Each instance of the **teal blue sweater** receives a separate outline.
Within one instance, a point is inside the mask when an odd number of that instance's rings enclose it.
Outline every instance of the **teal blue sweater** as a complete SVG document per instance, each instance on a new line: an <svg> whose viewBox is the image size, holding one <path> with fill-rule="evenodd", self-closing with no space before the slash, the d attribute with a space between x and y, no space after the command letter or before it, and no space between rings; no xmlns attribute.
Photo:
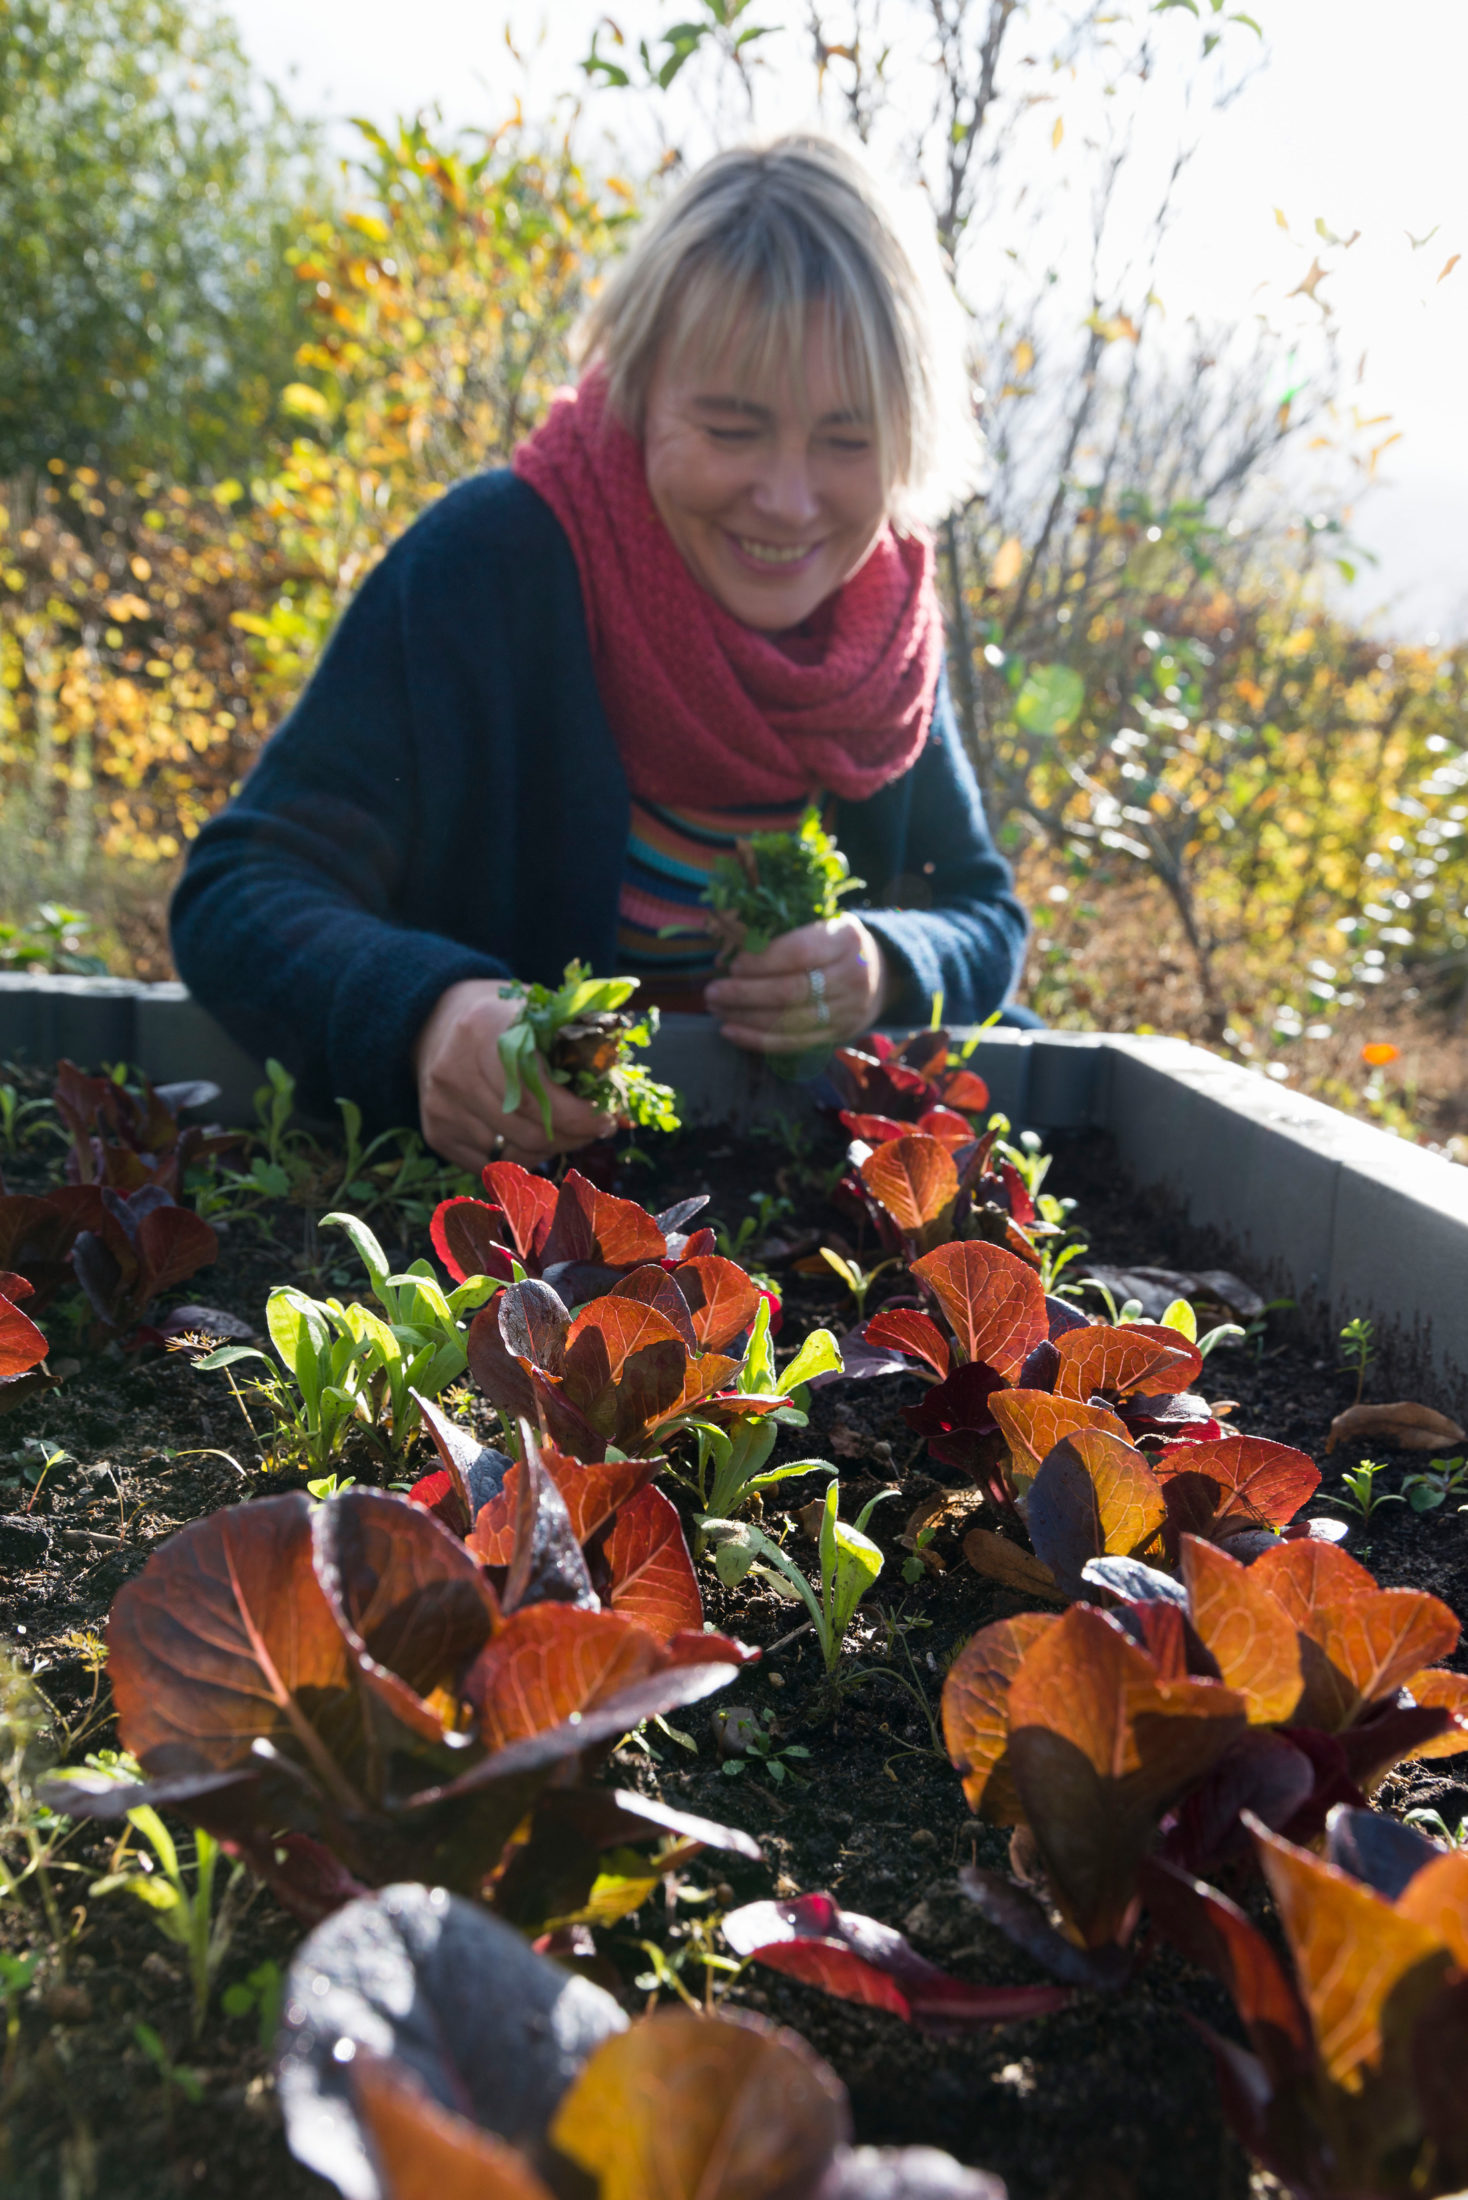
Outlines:
<svg viewBox="0 0 1468 2200"><path fill-rule="evenodd" d="M627 785L595 684L577 570L561 526L537 494L507 470L468 480L437 503L400 538L349 606L312 680L233 800L196 838L170 914L175 962L190 990L256 1058L276 1054L297 1077L303 1105L319 1110L350 1096L373 1127L418 1121L410 1050L441 992L464 978L507 976L554 982L578 955L600 974L614 970L619 890L630 827ZM1019 970L1026 926L960 744L944 683L927 743L911 770L864 802L835 804L835 831L855 873L869 882L863 916L908 982L893 1019L925 1020L936 992L951 1022L980 1020L1005 1001Z"/></svg>

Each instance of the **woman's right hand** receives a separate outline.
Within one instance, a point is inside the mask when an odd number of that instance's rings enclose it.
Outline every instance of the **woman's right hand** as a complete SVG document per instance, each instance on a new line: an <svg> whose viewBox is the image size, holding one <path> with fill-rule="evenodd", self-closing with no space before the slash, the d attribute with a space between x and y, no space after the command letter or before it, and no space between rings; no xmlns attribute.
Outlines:
<svg viewBox="0 0 1468 2200"><path fill-rule="evenodd" d="M465 980L446 989L422 1027L413 1052L425 1143L444 1159L475 1173L496 1153L532 1168L554 1153L574 1150L608 1134L615 1122L563 1088L550 1082L552 1130L547 1137L537 1101L526 1089L515 1112L507 1113L504 1106L505 1072L497 1044L502 1033L519 1018L520 1001L503 996L499 980Z"/></svg>

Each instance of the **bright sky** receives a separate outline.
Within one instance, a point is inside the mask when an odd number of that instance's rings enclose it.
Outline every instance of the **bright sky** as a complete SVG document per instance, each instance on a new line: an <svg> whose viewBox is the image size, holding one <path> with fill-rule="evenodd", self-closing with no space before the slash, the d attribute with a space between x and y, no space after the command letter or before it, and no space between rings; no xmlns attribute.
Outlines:
<svg viewBox="0 0 1468 2200"><path fill-rule="evenodd" d="M1185 181L1157 287L1170 316L1241 322L1263 309L1277 322L1313 311L1305 300L1283 303L1318 251L1334 270L1320 288L1334 307L1350 372L1348 399L1364 418L1392 415L1368 440L1401 435L1380 453L1376 483L1355 509L1355 536L1380 562L1364 566L1351 598L1358 617L1386 606L1384 622L1405 636L1468 633L1468 443L1462 394L1468 350L1468 257L1439 282L1439 270L1468 243L1461 105L1468 69L1468 4L1463 0L1345 0L1254 0L1269 40L1269 64L1228 112L1214 119ZM248 51L302 109L333 118L360 113L380 121L436 103L451 123L496 121L525 82L504 49L506 17L524 48L548 20L530 78L537 99L582 84L576 66L605 7L594 0L419 0L231 0ZM656 0L626 0L611 10L630 33L674 19ZM1349 251L1327 251L1314 231L1317 218L1339 239L1362 233ZM592 116L625 127L627 108L603 94ZM764 18L799 13L772 0Z"/></svg>

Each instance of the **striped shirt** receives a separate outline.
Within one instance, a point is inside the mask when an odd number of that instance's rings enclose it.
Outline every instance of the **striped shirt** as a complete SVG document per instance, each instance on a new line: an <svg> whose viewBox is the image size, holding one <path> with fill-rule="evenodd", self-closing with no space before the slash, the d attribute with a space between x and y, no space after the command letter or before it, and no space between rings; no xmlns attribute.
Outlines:
<svg viewBox="0 0 1468 2200"><path fill-rule="evenodd" d="M714 968L716 947L701 900L717 858L733 853L736 842L758 832L797 831L810 799L784 804L689 811L640 802L632 799L631 826L619 902L618 968L643 980L639 999L667 1007L698 1006L703 984Z"/></svg>

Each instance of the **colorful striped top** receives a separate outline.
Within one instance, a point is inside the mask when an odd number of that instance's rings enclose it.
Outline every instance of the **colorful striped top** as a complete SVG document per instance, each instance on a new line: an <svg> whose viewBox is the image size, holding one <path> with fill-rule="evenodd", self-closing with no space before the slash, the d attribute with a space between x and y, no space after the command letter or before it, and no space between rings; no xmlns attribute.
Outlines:
<svg viewBox="0 0 1468 2200"><path fill-rule="evenodd" d="M715 946L701 899L716 860L734 850L736 841L757 832L796 831L810 802L694 811L676 810L632 799L631 826L619 902L618 969L643 981L639 999L666 1007L699 1006L702 986L714 968Z"/></svg>

